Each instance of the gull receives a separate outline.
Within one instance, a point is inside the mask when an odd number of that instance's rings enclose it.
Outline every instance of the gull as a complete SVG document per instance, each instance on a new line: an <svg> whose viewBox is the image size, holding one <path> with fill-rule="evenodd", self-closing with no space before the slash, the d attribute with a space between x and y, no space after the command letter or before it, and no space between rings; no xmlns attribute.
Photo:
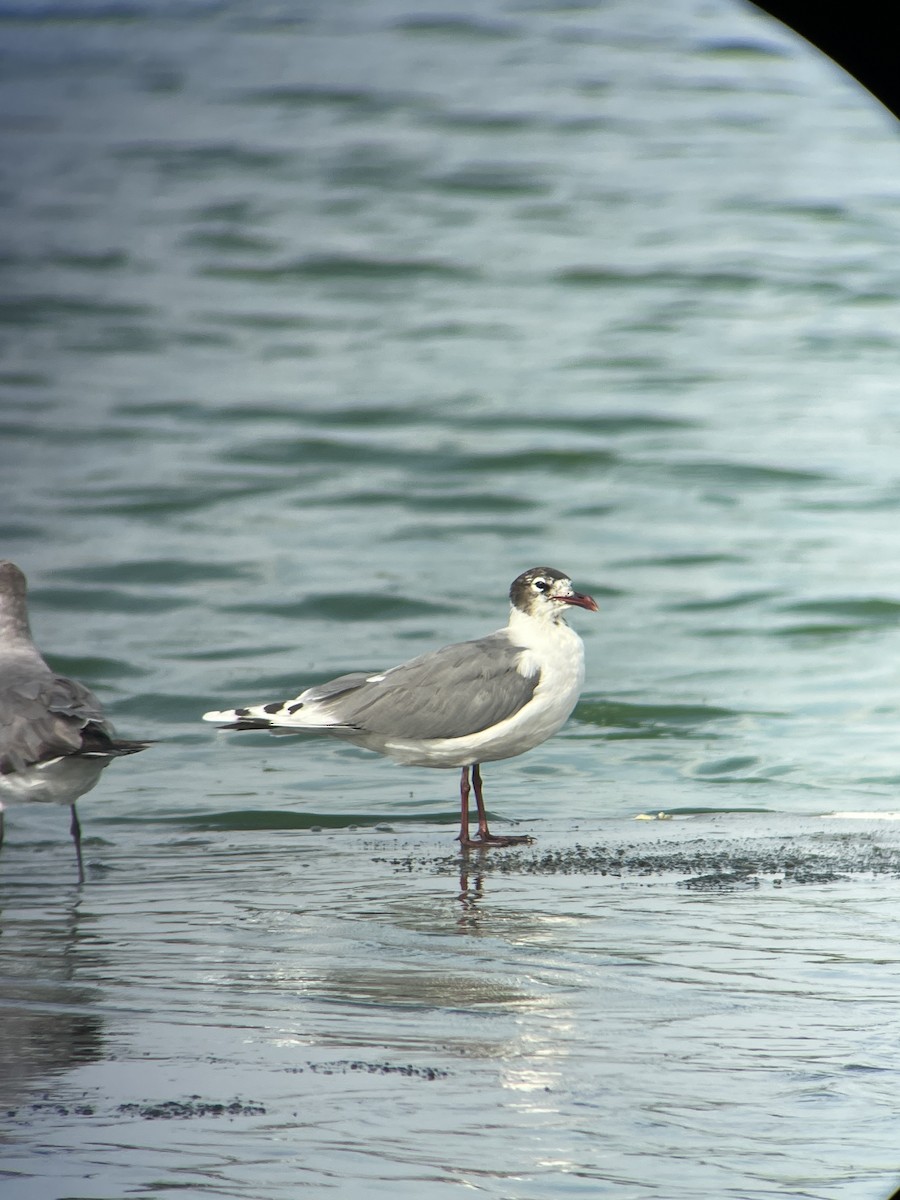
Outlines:
<svg viewBox="0 0 900 1200"><path fill-rule="evenodd" d="M533 840L526 836L498 836L490 833L484 802L480 764L517 756L537 746L560 730L576 705L584 680L583 641L564 619L573 605L594 612L598 606L592 597L574 590L569 576L551 567L534 567L517 576L509 589L510 611L507 626L486 636L445 647L379 673L354 672L308 688L293 699L205 713L203 718L231 730L268 730L277 734L305 732L329 735L365 747L404 765L460 769L461 818L459 840L463 848L508 845ZM474 790L478 823L477 838L469 838L469 790Z"/></svg>
<svg viewBox="0 0 900 1200"><path fill-rule="evenodd" d="M42 803L69 804L71 811L70 831L75 845L80 883L84 881L80 825L74 801L95 786L104 768L116 757L136 753L151 743L117 739L96 697L82 684L53 672L33 642L28 619L25 574L13 563L4 559L0 563L0 847L3 839L3 803Z"/></svg>

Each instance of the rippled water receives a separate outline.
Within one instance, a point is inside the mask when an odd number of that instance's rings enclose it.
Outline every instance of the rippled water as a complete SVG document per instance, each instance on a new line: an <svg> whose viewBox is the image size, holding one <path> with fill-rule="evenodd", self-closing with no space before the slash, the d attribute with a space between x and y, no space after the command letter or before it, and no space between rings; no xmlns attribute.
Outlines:
<svg viewBox="0 0 900 1200"><path fill-rule="evenodd" d="M16 1200L192 1194L268 1200L311 1193L437 1197L464 1187L506 1200L587 1196L882 1197L897 1184L896 955L900 850L886 818L899 808L900 482L899 458L900 147L895 124L857 87L774 23L731 3L584 3L74 3L0 6L0 550L30 575L34 632L56 666L96 688L125 735L160 739L155 749L114 767L81 806L89 880L79 892L63 810L10 810L0 865L4 1183ZM453 775L401 769L341 744L216 736L197 721L209 706L279 697L342 670L383 665L502 625L509 580L546 560L600 600L600 615L574 614L589 658L585 696L565 733L534 752L485 771L493 822L534 832L535 848L462 866L455 857Z"/></svg>

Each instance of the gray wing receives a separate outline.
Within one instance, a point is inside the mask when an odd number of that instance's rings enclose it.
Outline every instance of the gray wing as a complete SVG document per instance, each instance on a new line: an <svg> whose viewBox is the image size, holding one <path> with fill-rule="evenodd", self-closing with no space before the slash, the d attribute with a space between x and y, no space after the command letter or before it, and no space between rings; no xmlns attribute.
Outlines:
<svg viewBox="0 0 900 1200"><path fill-rule="evenodd" d="M378 676L350 674L308 691L303 698L315 699L332 711L336 722L342 726L384 736L415 739L454 738L475 734L513 715L530 701L539 682L539 672L525 677L517 668L522 652L503 632L475 640L452 645L409 661Z"/></svg>
<svg viewBox="0 0 900 1200"><path fill-rule="evenodd" d="M38 663L5 664L0 689L0 773L20 771L33 764L62 755L69 755L98 750L94 742L108 740L111 729L104 719L99 701L87 688L75 681L53 674L42 660Z"/></svg>

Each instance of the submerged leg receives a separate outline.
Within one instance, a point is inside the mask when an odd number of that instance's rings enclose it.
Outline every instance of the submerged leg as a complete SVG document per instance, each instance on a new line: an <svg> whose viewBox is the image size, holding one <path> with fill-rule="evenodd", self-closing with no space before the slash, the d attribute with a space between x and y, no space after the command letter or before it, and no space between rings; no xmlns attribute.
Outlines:
<svg viewBox="0 0 900 1200"><path fill-rule="evenodd" d="M475 840L468 837L468 799L469 791L468 768L463 768L463 778L465 785L465 804L464 828L461 832L459 840L464 847L505 846L532 842L533 838L528 835L493 835L489 830L486 811L483 798L483 787L479 764L472 764L472 783L475 795L478 821L478 836ZM463 786L461 781L461 792Z"/></svg>
<svg viewBox="0 0 900 1200"><path fill-rule="evenodd" d="M74 802L71 806L71 820L70 831L75 845L78 867L79 883L83 883L85 879L81 846L81 829Z"/></svg>

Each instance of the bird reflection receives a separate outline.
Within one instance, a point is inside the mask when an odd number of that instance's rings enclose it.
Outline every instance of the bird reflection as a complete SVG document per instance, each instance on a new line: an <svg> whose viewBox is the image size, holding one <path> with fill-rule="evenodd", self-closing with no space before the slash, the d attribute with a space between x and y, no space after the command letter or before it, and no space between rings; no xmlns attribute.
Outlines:
<svg viewBox="0 0 900 1200"><path fill-rule="evenodd" d="M99 1061L104 1055L105 1023L98 1005L98 988L79 982L79 968L87 965L96 969L104 961L90 930L80 929L82 916L78 903L69 905L51 921L45 919L44 899L35 897L31 903L20 896L8 910L0 910L0 976L3 982L3 1017L0 1023L0 1107L15 1106L26 1100L36 1087L46 1086L48 1077L80 1065Z"/></svg>
<svg viewBox="0 0 900 1200"><path fill-rule="evenodd" d="M459 888L458 897L462 911L456 922L459 932L473 934L479 932L482 914L479 904L484 895L483 878L484 856L482 852L477 855L477 863L474 873L470 872L471 864L469 853L463 852L460 861Z"/></svg>
<svg viewBox="0 0 900 1200"><path fill-rule="evenodd" d="M479 900L483 898L483 864L479 864L477 871L470 879L470 864L468 855L462 855L460 870L460 889L459 898L464 908L473 908Z"/></svg>
<svg viewBox="0 0 900 1200"><path fill-rule="evenodd" d="M47 803L68 805L71 811L70 830L76 851L79 883L84 881L80 826L75 801L96 785L103 770L114 758L143 750L151 743L117 738L96 697L81 683L53 673L32 640L28 619L25 576L13 562L0 560L0 848L3 841L3 805L15 803Z"/></svg>

